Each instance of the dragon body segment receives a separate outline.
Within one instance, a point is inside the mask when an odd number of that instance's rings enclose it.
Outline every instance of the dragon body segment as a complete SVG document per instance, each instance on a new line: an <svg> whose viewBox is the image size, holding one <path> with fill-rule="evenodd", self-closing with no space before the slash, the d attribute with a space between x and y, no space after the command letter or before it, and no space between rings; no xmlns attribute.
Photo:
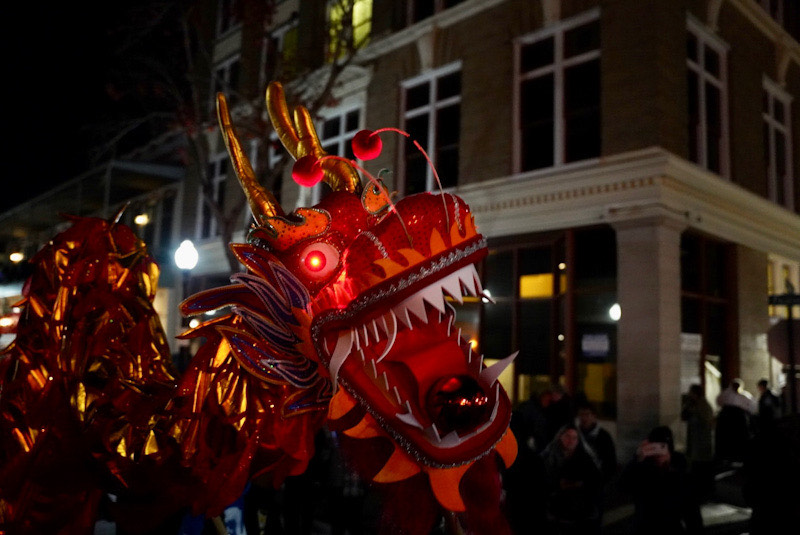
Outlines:
<svg viewBox="0 0 800 535"><path fill-rule="evenodd" d="M172 462L179 466L180 480L203 489L188 494L195 513L216 514L237 498L252 477L268 478L277 486L286 476L304 473L314 453L314 436L324 424L336 432L359 475L385 490L384 508L391 531L426 534L443 510L459 515L473 533L501 533L508 530L499 507L499 472L513 461L517 447L508 425L512 406L497 379L513 355L488 368L455 328L454 302L485 296L475 265L486 255L486 240L478 233L468 206L456 195L422 193L393 202L383 183L372 178L363 188L352 165L323 153L304 107L289 113L279 84L271 84L267 94L268 109L281 140L296 159L316 159L333 191L318 204L286 215L270 193L260 188L233 129L224 98L218 100L220 125L235 168L257 221L244 244L230 245L246 271L232 276L230 285L197 293L180 305L185 316L220 310L227 312L184 333L183 338L203 338L201 347L179 379L174 379L154 312L141 303L152 302L156 277L143 277L152 267L133 269L127 263L120 276L109 270L87 281L85 290L66 280L49 282L57 304L41 305L40 289L30 285L26 299L27 313L44 322L62 320L62 331L27 332L23 322L15 345L2 362L11 385L28 385L0 393L5 441L8 428L26 432L18 417L40 374L26 346L51 342L39 351L50 366L60 366L58 343L78 345L69 360L77 363L88 340L103 346L110 331L84 328L80 339L71 339L73 326L56 307L62 293L81 299L95 299L94 284L122 292L115 294L146 309L120 336L134 337L135 354L91 356L89 366L71 374L85 385L96 362L137 363L139 369L114 370L118 381L127 386L128 373L143 383L131 386L129 411L114 415L118 424L130 417L137 432L126 440L126 460L150 459L154 466ZM7 518L13 519L23 500L9 475L3 474L0 499ZM27 433L9 459L29 459L37 446L32 425ZM78 223L112 229L101 232L131 232L119 224L83 219ZM82 402L79 394L61 400L80 421ZM104 386L102 401L115 407L118 387ZM123 484L130 480L118 462L105 465ZM96 459L114 458L120 441L101 452L91 451ZM139 294L118 283L121 278L136 279ZM78 225L69 231L82 239L86 232ZM98 429L109 430L108 424L98 419Z"/></svg>

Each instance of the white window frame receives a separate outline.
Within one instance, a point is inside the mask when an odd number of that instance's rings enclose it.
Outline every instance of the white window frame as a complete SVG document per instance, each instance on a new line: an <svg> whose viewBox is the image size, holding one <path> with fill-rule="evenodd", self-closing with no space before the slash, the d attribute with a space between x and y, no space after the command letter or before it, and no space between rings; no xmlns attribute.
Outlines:
<svg viewBox="0 0 800 535"><path fill-rule="evenodd" d="M697 61L693 61L687 56L686 61L687 69L695 73L698 77L698 107L700 114L697 137L698 141L697 152L700 161L695 163L708 170L708 148L707 144L708 124L705 112L706 106L706 83L710 83L719 89L720 95L720 118L721 138L719 144L720 176L726 179L730 179L730 169L728 99L727 57L729 45L712 33L701 23L690 16L687 20L687 31L693 35L697 42ZM719 77L713 75L705 70L705 62L704 47L708 47L718 54L720 62L719 68L720 72Z"/></svg>
<svg viewBox="0 0 800 535"><path fill-rule="evenodd" d="M216 64L213 69L213 76L211 82L211 93L212 109L215 109L216 103L217 82L219 81L223 90L227 87L226 95L229 101L235 102L236 95L227 94L239 88L230 88L231 67L239 62L241 74L240 54L235 54ZM220 71L222 76L218 78Z"/></svg>
<svg viewBox="0 0 800 535"><path fill-rule="evenodd" d="M277 64L271 67L275 70L277 67L286 68L283 64L284 45L285 39L288 33L299 26L299 19L294 17L269 32L263 40L264 43L262 53L262 63L260 75L262 85L266 85L270 80L267 80L268 67L267 62L273 54L271 48L274 49L274 57L281 59L276 59Z"/></svg>
<svg viewBox="0 0 800 535"><path fill-rule="evenodd" d="M319 113L319 120L315 126L317 131L321 147L330 149L331 145L335 145L335 149L325 151L329 154L335 156L346 157L347 151L347 146L358 131L363 128L364 120L364 111L363 100L350 99L352 100L334 108L322 108ZM309 188L302 187L298 199L298 206L312 206L321 201L323 188L321 183ZM339 131L334 135L324 138L324 122L339 117ZM346 116L353 111L357 111L359 115L356 127L350 131L346 129Z"/></svg>
<svg viewBox="0 0 800 535"><path fill-rule="evenodd" d="M461 92L457 95L449 97L443 100L438 100L436 80L459 71L463 71L461 60L431 70L401 82L401 109L403 114L402 121L404 130L408 120L424 115L428 116L427 146L423 146L429 157L434 167L437 167L436 156L436 114L439 109L462 103L463 83ZM407 111L406 95L407 89L423 83L429 84L430 96L428 104ZM405 169L405 154L402 143L410 143L414 141L403 138L399 155L401 173L403 178L403 190L406 189L407 179ZM435 180L432 170L429 165L426 169L425 191L438 190L438 185ZM459 135L459 145L461 140Z"/></svg>
<svg viewBox="0 0 800 535"><path fill-rule="evenodd" d="M208 163L209 167L213 166L213 176L208 177L211 182L215 201L219 202L219 195L220 191L228 177L228 173L221 173L220 170L224 167L230 171L229 156L227 152L218 152L210 158ZM209 208L209 232L207 236L203 236L203 224L204 220L205 198L201 187L198 191L198 202L197 217L196 234L198 241L206 241L216 239L219 235L219 230L216 218Z"/></svg>
<svg viewBox="0 0 800 535"><path fill-rule="evenodd" d="M513 120L514 134L512 143L513 151L513 164L515 173L522 172L522 145L521 118L522 102L521 87L523 82L550 74L554 75L554 99L553 166L526 171L535 172L571 165L578 162L566 162L566 145L565 141L566 127L564 120L565 105L564 100L564 72L570 67L601 58L601 49L586 52L564 60L564 34L569 30L600 19L600 8L594 8L571 18L555 23L544 28L518 38L514 42ZM554 41L554 54L553 63L525 73L519 71L522 49L526 45L552 37ZM583 163L598 160L598 157L579 161Z"/></svg>
<svg viewBox="0 0 800 535"><path fill-rule="evenodd" d="M783 206L790 210L794 211L793 156L791 110L792 96L776 83L764 75L762 82L763 91L767 99L767 111L762 111L762 118L768 130L767 165L767 175L768 197L774 202L778 202L778 191L782 189L784 201ZM775 135L783 135L785 140L785 152L784 156L785 176L781 177L777 176L776 163L777 156L776 152ZM774 114L776 101L782 104L784 111L783 123L779 121Z"/></svg>
<svg viewBox="0 0 800 535"><path fill-rule="evenodd" d="M780 25L783 26L784 17L783 2L779 0L758 0L758 2L766 13L774 20Z"/></svg>
<svg viewBox="0 0 800 535"><path fill-rule="evenodd" d="M217 38L221 38L239 28L242 22L238 16L232 16L231 20L228 26L224 28L222 27L223 17L223 11L225 8L225 4L230 4L232 9L236 7L238 0L217 0L215 28L215 34Z"/></svg>

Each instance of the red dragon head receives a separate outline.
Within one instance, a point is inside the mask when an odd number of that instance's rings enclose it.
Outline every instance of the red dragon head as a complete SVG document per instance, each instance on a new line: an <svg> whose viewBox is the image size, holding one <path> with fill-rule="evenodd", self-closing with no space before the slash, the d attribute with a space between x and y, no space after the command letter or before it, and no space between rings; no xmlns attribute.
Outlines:
<svg viewBox="0 0 800 535"><path fill-rule="evenodd" d="M209 321L194 331L220 343L249 374L284 389L287 394L277 401L282 423L327 408L329 425L360 444L387 443L392 447L375 449L378 462L362 463L362 474L377 483L396 483L412 478L425 479L438 503L449 511L465 511L466 493L459 486L465 473L477 463L496 463L495 450L507 466L516 456L516 443L508 428L511 410L509 399L497 379L513 355L488 368L454 326L455 311L451 303L484 295L475 265L487 254L485 237L478 233L467 203L449 193L411 195L394 204L385 186L373 177L363 188L355 163L323 153L306 109L299 106L290 118L281 86L275 82L268 87L267 102L272 121L285 147L297 160L296 171L319 173L333 191L317 205L285 214L273 196L260 186L235 134L224 97L218 97L219 120L234 168L243 186L256 221L247 243L231 246L249 273L233 276L234 285L201 293L182 304L184 313L195 314L228 305L233 311L226 319ZM308 459L294 453L300 472ZM273 429L274 437L285 434Z"/></svg>

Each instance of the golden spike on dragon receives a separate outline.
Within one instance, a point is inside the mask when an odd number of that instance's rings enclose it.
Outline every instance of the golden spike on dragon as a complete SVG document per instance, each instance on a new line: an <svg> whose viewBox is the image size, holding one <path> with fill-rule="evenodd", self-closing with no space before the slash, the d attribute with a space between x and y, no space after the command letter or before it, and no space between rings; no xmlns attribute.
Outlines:
<svg viewBox="0 0 800 535"><path fill-rule="evenodd" d="M0 359L0 520L20 533L48 532L88 533L103 492L119 495L118 517L156 523L182 506L213 517L236 499L253 477L278 485L288 476L304 473L314 453L314 437L324 424L335 431L360 476L382 490L387 532L427 534L443 514L455 518L470 533L508 532L500 507L500 471L514 460L517 445L508 427L512 406L497 377L514 355L489 368L460 336L452 303L484 295L475 266L488 251L465 201L444 192L412 195L393 203L383 183L371 177L363 187L355 163L323 153L306 108L289 111L280 84L272 83L267 90L268 111L281 141L298 162L310 160L333 191L316 205L285 214L273 196L259 185L234 130L224 96L218 96L218 120L235 170L256 219L246 243L230 245L246 271L232 276L230 285L197 293L180 305L185 316L218 310L227 312L181 335L204 340L184 373L176 380L161 326L152 306L159 270L136 235L116 221L80 218L35 256L35 272L26 285L18 337Z"/></svg>

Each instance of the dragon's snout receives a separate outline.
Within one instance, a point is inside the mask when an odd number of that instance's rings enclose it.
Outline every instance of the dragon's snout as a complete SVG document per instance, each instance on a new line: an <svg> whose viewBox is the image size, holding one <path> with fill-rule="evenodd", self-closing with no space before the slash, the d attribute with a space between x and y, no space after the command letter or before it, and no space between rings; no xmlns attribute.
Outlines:
<svg viewBox="0 0 800 535"><path fill-rule="evenodd" d="M445 434L455 431L462 435L474 430L487 420L491 412L491 406L489 396L475 379L467 375L453 375L440 378L428 391L426 405L426 409L435 425Z"/></svg>

